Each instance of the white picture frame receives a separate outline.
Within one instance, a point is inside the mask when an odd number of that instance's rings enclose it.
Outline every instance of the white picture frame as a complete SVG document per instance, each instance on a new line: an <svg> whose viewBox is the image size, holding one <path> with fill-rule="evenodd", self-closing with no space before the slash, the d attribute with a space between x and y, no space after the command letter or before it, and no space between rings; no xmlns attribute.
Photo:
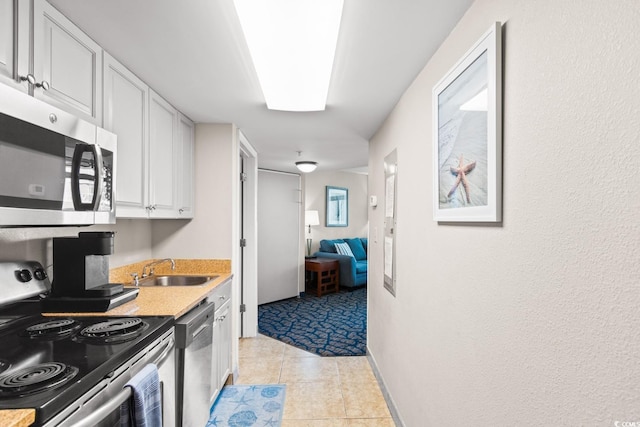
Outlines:
<svg viewBox="0 0 640 427"><path fill-rule="evenodd" d="M434 87L432 92L433 126L433 219L439 222L501 222L502 218L502 48L501 23L496 22Z"/></svg>

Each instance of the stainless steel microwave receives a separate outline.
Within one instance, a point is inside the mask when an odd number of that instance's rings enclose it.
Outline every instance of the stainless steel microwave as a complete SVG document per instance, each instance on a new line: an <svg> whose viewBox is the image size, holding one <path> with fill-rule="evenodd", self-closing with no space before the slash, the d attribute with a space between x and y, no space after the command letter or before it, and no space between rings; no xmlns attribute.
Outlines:
<svg viewBox="0 0 640 427"><path fill-rule="evenodd" d="M0 84L0 227L109 224L115 223L116 146L118 141L114 134L10 87Z"/></svg>

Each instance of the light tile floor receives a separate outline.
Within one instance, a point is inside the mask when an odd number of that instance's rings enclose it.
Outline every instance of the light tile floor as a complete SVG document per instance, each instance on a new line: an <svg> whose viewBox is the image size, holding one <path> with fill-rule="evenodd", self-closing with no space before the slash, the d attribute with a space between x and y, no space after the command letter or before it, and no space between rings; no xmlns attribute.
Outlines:
<svg viewBox="0 0 640 427"><path fill-rule="evenodd" d="M239 376L235 384L287 384L282 427L395 427L389 411L368 361L367 357L321 357L307 352L262 335L255 338L241 338L239 345Z"/></svg>

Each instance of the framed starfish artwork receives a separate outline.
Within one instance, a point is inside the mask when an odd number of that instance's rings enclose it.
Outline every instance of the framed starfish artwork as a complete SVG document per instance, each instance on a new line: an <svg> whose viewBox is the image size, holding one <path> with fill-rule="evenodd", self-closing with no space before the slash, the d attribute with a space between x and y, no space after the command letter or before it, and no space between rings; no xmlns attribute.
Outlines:
<svg viewBox="0 0 640 427"><path fill-rule="evenodd" d="M432 96L433 114L433 214L434 220L441 222L500 222L502 210L502 59L501 24L497 21L482 37L434 87Z"/></svg>

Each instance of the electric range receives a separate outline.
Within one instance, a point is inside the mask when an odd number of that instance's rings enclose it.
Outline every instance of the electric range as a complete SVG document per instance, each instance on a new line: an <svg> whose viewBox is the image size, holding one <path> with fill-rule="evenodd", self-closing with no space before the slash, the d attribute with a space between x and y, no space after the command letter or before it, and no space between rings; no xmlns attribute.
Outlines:
<svg viewBox="0 0 640 427"><path fill-rule="evenodd" d="M116 318L99 315L88 317L61 316L57 317L44 316L39 312L42 296L32 295L17 300L17 294L33 294L35 288L46 291L49 282L39 263L2 263L0 265L0 409L32 408L36 410L36 426L44 425L53 417L94 388L100 381L113 375L115 370L171 329L173 325L173 317L126 317ZM17 278L28 270L33 278L38 270L39 284L29 283L16 291L24 283Z"/></svg>

